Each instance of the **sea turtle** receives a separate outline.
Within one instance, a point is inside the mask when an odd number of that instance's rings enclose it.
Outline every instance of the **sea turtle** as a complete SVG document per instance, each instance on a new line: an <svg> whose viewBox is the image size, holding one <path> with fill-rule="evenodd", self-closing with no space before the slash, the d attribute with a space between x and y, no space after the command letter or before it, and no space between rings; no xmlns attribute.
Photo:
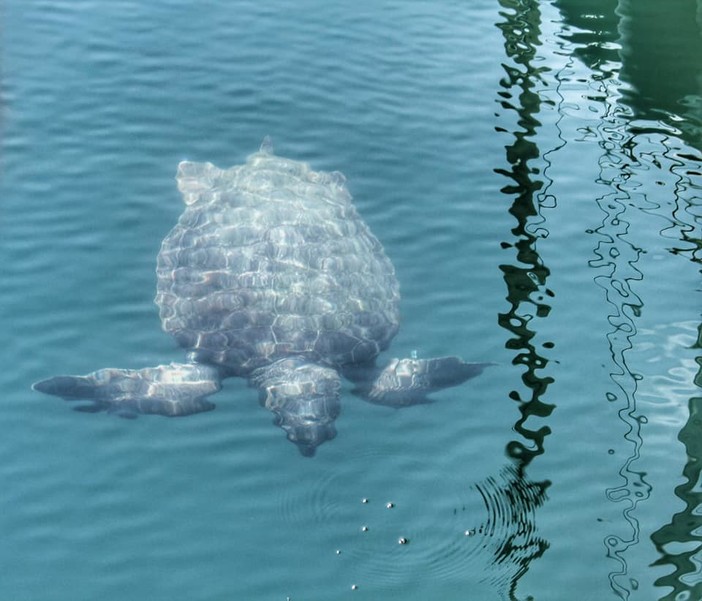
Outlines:
<svg viewBox="0 0 702 601"><path fill-rule="evenodd" d="M480 373L486 364L465 362L457 357L392 359L382 370L373 364L378 354L386 348L399 329L399 286L392 266L381 245L355 210L342 173L313 172L307 164L275 156L267 138L258 152L249 156L245 164L222 170L210 163L180 162L176 179L187 208L163 242L157 261L157 296L162 326L187 352L187 363L174 363L136 370L107 368L82 376L58 376L35 383L33 389L69 400L90 400L94 403L76 408L89 411L108 410L128 417L141 413L181 416L214 409L206 397L220 390L223 377L242 376L259 390L260 403L275 414L275 421L304 455L313 455L317 446L336 435L334 423L340 411L340 373L356 384L355 393L372 402L397 406L425 402L430 391L459 384Z"/></svg>

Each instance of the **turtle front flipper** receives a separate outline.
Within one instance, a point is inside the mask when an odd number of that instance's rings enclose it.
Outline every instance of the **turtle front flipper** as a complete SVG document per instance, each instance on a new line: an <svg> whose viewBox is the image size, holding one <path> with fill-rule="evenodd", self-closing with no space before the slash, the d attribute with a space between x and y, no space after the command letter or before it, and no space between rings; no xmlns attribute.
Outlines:
<svg viewBox="0 0 702 601"><path fill-rule="evenodd" d="M481 374L490 363L468 363L456 356L438 357L440 358L418 359L414 358L392 359L388 365L377 373L373 374L374 378L361 390L364 397L374 403L398 407L427 402L427 395L434 391L459 385L468 380Z"/></svg>
<svg viewBox="0 0 702 601"><path fill-rule="evenodd" d="M172 364L136 370L111 368L101 369L84 376L57 376L35 383L31 388L41 392L57 396L69 401L92 400L92 405L80 405L75 408L82 411L108 411L130 418L138 414L158 414L168 416L181 416L213 409L215 405L204 398L221 390L220 376L216 368L203 365L170 363Z"/></svg>

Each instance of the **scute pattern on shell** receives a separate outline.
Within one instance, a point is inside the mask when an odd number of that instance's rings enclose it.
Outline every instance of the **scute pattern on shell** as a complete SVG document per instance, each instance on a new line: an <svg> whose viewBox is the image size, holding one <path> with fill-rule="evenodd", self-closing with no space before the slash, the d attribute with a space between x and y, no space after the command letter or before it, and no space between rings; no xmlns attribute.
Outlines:
<svg viewBox="0 0 702 601"><path fill-rule="evenodd" d="M179 221L163 241L157 264L157 297L163 327L198 361L217 364L233 375L244 375L284 357L300 356L310 361L336 366L370 360L387 347L399 328L399 288L393 269L380 244L357 214L341 174L312 171L306 164L278 157L264 149L250 156L244 165L222 170L209 163L180 163L177 180L187 206Z"/></svg>

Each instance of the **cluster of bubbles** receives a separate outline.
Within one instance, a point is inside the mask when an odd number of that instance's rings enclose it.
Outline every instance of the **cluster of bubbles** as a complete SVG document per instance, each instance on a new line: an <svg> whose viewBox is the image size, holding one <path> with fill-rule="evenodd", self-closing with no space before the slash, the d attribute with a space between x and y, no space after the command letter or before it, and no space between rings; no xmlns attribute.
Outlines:
<svg viewBox="0 0 702 601"><path fill-rule="evenodd" d="M401 545L405 545L409 544L410 540L404 536L399 537L397 542ZM395 503L391 501L385 503L386 509L391 509L395 508ZM368 532L370 529L368 525L365 524L360 527L361 532ZM365 505L369 504L370 502L369 498L365 497L361 499L361 503ZM359 590L359 585L355 583L351 585L351 590ZM343 550L337 549L335 550L336 555L341 555Z"/></svg>
<svg viewBox="0 0 702 601"><path fill-rule="evenodd" d="M341 556L358 557L359 550L355 543L362 541L370 543L374 549L378 543L384 546L385 551L389 550L387 545L393 545L393 537L386 536L395 530L394 543L404 547L415 541L408 536L409 532L402 532L403 526L395 529L398 525L394 518L400 518L405 517L400 514L381 519L377 529L375 522L369 519L367 511L372 510L375 521L383 511L398 510L395 501L387 500L380 502L374 502L368 497L361 497L357 502L366 507L357 514L356 532L360 539L356 538L349 542L348 548L334 546L329 551L341 559ZM447 551L453 559L449 568L461 567L476 550L471 546L465 548L454 538L449 547L441 549L442 557ZM420 554L412 553L408 556L405 551L400 552L401 557L406 558L409 563L406 567L417 565L419 560L423 564L431 560L434 556L432 551L423 550L418 548L414 550ZM484 533L482 528L467 528L465 523L455 534L465 540ZM365 587L362 581L348 579L345 590L358 591ZM466 506L453 509L454 516L458 517L459 523L464 520L458 515L469 510ZM392 554L394 558L392 562L393 566L397 566L398 556ZM287 597L286 601L293 601L293 597ZM379 568L383 573L385 568ZM389 533L387 526L391 528ZM367 546L362 544L363 549Z"/></svg>

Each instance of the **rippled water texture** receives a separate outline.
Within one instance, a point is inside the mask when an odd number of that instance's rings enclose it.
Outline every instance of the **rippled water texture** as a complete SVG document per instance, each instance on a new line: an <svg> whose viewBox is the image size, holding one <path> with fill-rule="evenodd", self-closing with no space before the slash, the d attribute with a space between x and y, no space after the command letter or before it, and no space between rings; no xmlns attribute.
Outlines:
<svg viewBox="0 0 702 601"><path fill-rule="evenodd" d="M0 248L3 330L0 421L0 598L16 601L141 600L159 601L384 599L693 600L702 598L702 500L699 487L702 441L700 288L702 168L702 5L692 0L401 2L179 2L7 0L2 7ZM71 411L68 404L30 390L32 382L56 374L84 373L103 367L140 367L184 359L160 326L155 305L155 260L161 241L183 210L173 176L181 159L234 166L255 150L268 134L279 154L346 174L355 205L395 265L401 288L402 327L387 356L456 356L497 363L480 377L434 396L436 402L398 410L364 403L344 385L337 435L310 459L298 455L242 380L227 380L213 411L179 419L148 415L135 420Z"/></svg>

